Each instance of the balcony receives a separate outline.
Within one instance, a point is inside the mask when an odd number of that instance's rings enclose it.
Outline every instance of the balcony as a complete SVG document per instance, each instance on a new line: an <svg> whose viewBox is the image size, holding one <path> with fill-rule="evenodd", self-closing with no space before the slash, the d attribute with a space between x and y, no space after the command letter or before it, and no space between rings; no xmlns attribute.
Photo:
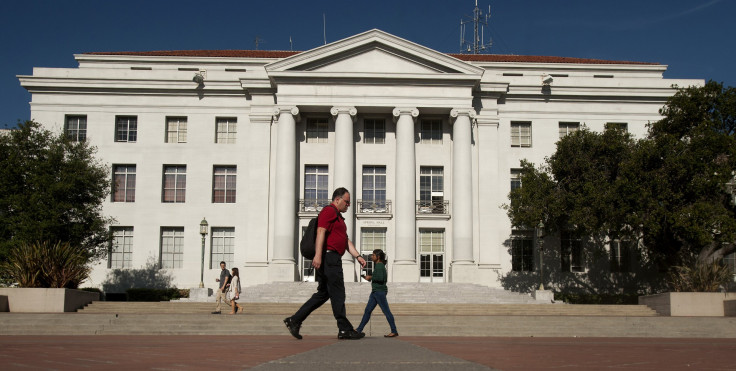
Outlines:
<svg viewBox="0 0 736 371"><path fill-rule="evenodd" d="M449 216L449 201L445 200L433 200L429 201L425 200L416 200L416 213L418 218L425 216L430 217L434 216L447 217Z"/></svg>
<svg viewBox="0 0 736 371"><path fill-rule="evenodd" d="M312 199L306 200L308 199L299 199L299 213L312 213L316 214L320 212L323 208L331 203L331 200L327 199L320 199L316 200Z"/></svg>
<svg viewBox="0 0 736 371"><path fill-rule="evenodd" d="M356 207L356 213L359 218L392 218L392 210L391 212L392 200L357 200Z"/></svg>

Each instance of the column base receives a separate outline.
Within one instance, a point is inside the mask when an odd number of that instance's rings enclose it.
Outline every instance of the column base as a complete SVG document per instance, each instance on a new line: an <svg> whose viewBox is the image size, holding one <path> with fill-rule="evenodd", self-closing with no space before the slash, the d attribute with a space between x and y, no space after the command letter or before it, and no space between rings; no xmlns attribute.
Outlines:
<svg viewBox="0 0 736 371"><path fill-rule="evenodd" d="M191 288L189 295L189 301L194 302L206 302L210 301L209 299L213 292L212 288Z"/></svg>
<svg viewBox="0 0 736 371"><path fill-rule="evenodd" d="M452 263L451 270L451 282L464 283L474 283L479 284L478 279L479 281L478 267L476 264L468 262L458 262Z"/></svg>
<svg viewBox="0 0 736 371"><path fill-rule="evenodd" d="M550 290L536 290L532 292L532 296L536 301L548 303L553 303L554 301L554 293Z"/></svg>
<svg viewBox="0 0 736 371"><path fill-rule="evenodd" d="M268 282L292 282L296 281L297 277L296 267L296 263L289 261L273 261L269 264L268 271Z"/></svg>
<svg viewBox="0 0 736 371"><path fill-rule="evenodd" d="M398 282L419 282L419 268L417 262L395 262L389 266L392 271L392 279L389 281Z"/></svg>

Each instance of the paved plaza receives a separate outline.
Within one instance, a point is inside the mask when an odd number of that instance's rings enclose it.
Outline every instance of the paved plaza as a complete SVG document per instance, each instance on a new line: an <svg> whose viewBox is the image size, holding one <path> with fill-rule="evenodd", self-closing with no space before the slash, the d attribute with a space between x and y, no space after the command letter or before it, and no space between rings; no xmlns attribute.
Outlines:
<svg viewBox="0 0 736 371"><path fill-rule="evenodd" d="M215 369L296 370L366 370L370 369L391 370L537 370L560 369L587 370L610 369L638 370L736 370L736 339L588 338L508 338L486 337L402 337L391 339L372 337L357 341L339 341L333 337L309 336L300 341L287 336L102 336L0 336L0 370L211 370Z"/></svg>

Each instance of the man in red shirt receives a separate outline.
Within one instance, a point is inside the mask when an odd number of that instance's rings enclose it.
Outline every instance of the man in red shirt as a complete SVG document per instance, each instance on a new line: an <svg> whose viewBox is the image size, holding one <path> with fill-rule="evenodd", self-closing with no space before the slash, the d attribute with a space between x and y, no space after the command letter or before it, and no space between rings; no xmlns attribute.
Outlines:
<svg viewBox="0 0 736 371"><path fill-rule="evenodd" d="M332 203L328 206L323 208L318 217L318 225L315 246L315 256L312 263L316 271L315 277L318 282L317 292L292 316L283 320L293 337L303 339L299 332L302 322L308 317L310 313L318 308L329 299L331 303L333 314L337 322L339 339L361 339L364 335L355 331L352 325L346 316L345 303L345 288L341 257L347 251L365 268L366 262L356 249L354 245L347 235L347 228L341 213L345 213L350 205L350 195L347 189L340 187L333 192Z"/></svg>

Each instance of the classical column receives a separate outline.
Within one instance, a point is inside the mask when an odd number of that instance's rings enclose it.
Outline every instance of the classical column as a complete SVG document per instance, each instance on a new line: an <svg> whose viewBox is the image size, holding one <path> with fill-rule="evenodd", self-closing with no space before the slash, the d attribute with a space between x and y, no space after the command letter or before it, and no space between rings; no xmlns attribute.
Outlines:
<svg viewBox="0 0 736 371"><path fill-rule="evenodd" d="M295 277L295 243L297 191L296 186L296 124L295 117L299 112L298 107L276 107L273 114L278 117L277 130L277 143L275 173L274 219L276 224L274 228L274 243L270 274L271 281L293 281Z"/></svg>
<svg viewBox="0 0 736 371"><path fill-rule="evenodd" d="M415 130L414 123L420 112L415 108L395 108L392 113L396 118L396 156L394 212L395 218L395 247L393 267L394 281L415 282L419 280L419 271L416 261L416 174L415 147Z"/></svg>
<svg viewBox="0 0 736 371"><path fill-rule="evenodd" d="M453 281L472 281L468 275L472 275L472 269L467 269L474 264L473 251L473 209L471 121L475 116L475 111L471 108L453 109L450 114L454 120L453 127L452 192L452 238L453 248L452 259Z"/></svg>
<svg viewBox="0 0 736 371"><path fill-rule="evenodd" d="M355 241L356 237L354 226L354 221L356 202L358 196L355 191L355 186L354 182L355 176L354 135L354 124L357 113L356 107L333 107L330 111L331 115L336 116L335 120L334 175L334 187L345 187L350 192L352 204L344 214L348 235L351 240ZM345 263L352 263L352 258L348 253L342 256Z"/></svg>

